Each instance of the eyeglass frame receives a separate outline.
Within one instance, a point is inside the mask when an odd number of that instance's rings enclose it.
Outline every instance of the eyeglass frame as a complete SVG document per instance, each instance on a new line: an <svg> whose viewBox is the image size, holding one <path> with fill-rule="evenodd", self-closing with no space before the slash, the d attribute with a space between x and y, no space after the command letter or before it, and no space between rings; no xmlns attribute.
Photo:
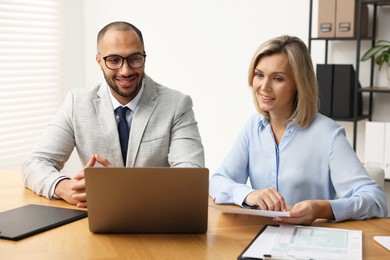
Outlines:
<svg viewBox="0 0 390 260"><path fill-rule="evenodd" d="M141 68L144 67L146 59L145 59L147 55L144 53L134 53L126 57L121 56L116 54L104 56L104 58L101 54L97 53L98 56L104 60L105 64L106 67L111 70L118 70L122 68L125 60L127 61L127 64L130 68L135 69ZM115 69L110 68L107 64L106 58L113 56L121 58L122 62L121 66L119 68ZM129 58L136 55L139 55L143 57L144 59L142 66L138 67L132 67L129 62Z"/></svg>

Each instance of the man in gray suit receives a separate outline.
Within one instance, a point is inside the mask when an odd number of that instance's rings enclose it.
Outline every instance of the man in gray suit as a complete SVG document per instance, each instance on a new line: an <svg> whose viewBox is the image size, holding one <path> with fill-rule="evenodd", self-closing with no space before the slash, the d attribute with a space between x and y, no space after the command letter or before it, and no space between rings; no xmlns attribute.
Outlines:
<svg viewBox="0 0 390 260"><path fill-rule="evenodd" d="M82 163L89 167L97 165L108 167L204 167L204 153L199 132L192 107L191 97L158 84L145 74L144 67L146 56L142 34L135 26L125 22L114 22L104 27L98 34L96 60L104 74L105 82L95 88L89 89L84 88L74 89L68 94L64 103L33 150L31 155L24 164L22 173L25 186L38 194L51 199L63 199L69 203L82 207L87 207L84 175L83 169L73 177L67 176L60 172L75 147ZM128 134L118 134L118 126L122 130ZM119 110L124 110L122 117Z"/></svg>

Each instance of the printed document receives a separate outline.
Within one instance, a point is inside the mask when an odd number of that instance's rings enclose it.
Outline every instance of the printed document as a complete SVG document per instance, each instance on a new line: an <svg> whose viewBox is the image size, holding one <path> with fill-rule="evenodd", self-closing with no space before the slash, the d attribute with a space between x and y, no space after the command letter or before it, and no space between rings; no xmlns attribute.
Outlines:
<svg viewBox="0 0 390 260"><path fill-rule="evenodd" d="M244 251L240 257L242 259L253 257L251 258L276 259L326 259L330 260L334 259L353 260L362 260L362 230L351 230L308 226L290 225L280 225L280 227L268 225L262 233L258 235L249 247Z"/></svg>
<svg viewBox="0 0 390 260"><path fill-rule="evenodd" d="M258 216L271 217L290 217L290 213L289 212L275 211L264 210L256 209L252 209L242 208L238 206L234 205L222 205L213 202L209 203L209 206L213 207L225 213L239 214L250 215Z"/></svg>

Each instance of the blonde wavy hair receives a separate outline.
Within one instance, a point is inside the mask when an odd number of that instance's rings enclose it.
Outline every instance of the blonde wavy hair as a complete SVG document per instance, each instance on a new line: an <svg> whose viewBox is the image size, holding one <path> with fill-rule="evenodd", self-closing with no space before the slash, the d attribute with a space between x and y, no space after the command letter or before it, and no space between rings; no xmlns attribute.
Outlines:
<svg viewBox="0 0 390 260"><path fill-rule="evenodd" d="M289 120L290 123L306 128L311 124L318 111L319 106L318 89L317 81L313 67L311 56L306 46L302 40L297 37L285 35L273 38L263 43L257 50L253 56L249 69L248 78L248 83L251 88L254 101L257 111L269 119L269 113L260 109L252 83L255 75L255 68L262 57L277 54L286 54L293 73L294 79L297 89L294 105L294 111Z"/></svg>

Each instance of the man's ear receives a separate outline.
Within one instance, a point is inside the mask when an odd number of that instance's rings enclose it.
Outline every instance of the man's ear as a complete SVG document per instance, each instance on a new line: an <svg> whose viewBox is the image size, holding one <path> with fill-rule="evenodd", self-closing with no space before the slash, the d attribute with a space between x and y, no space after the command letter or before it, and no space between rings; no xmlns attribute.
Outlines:
<svg viewBox="0 0 390 260"><path fill-rule="evenodd" d="M103 69L102 66L102 60L103 60L97 53L95 57L96 61L101 69Z"/></svg>

